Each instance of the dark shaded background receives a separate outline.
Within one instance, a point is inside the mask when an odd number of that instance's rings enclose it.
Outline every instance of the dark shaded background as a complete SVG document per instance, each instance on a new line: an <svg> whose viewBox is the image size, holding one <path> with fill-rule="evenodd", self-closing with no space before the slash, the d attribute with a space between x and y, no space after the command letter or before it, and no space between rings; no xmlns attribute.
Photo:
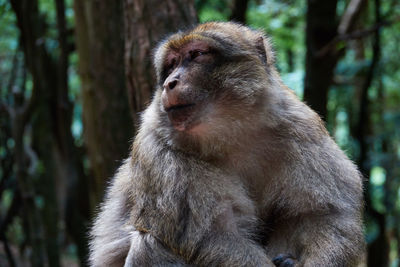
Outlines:
<svg viewBox="0 0 400 267"><path fill-rule="evenodd" d="M151 64L151 50L166 34L200 22L211 20L234 20L265 30L272 38L276 49L277 65L286 84L291 88L323 117L330 132L337 142L358 165L365 177L366 221L365 237L368 243L368 266L399 266L400 252L400 2L396 0L218 0L146 0L0 0L0 266L85 266L87 253L87 229L98 204L101 200L108 180L129 152L129 148L138 123L138 112L142 111L150 100L155 80Z"/></svg>

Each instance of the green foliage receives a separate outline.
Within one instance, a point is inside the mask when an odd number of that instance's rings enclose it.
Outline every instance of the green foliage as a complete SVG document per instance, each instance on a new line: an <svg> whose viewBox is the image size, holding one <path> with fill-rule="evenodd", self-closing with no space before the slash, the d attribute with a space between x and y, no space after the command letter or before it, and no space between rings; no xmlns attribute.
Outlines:
<svg viewBox="0 0 400 267"><path fill-rule="evenodd" d="M16 217L8 228L7 237L11 243L20 246L22 246L26 240L25 241L26 237L23 228L23 222L21 218L20 217Z"/></svg>
<svg viewBox="0 0 400 267"><path fill-rule="evenodd" d="M75 140L75 144L80 147L84 146L83 145L83 135L82 112L82 105L79 97L81 85L80 79L77 71L78 67L78 57L76 52L72 52L69 59L70 61L70 65L68 73L69 74L68 78L69 78L68 82L69 86L69 97L72 103L74 103L73 114L71 129L73 136Z"/></svg>
<svg viewBox="0 0 400 267"><path fill-rule="evenodd" d="M0 0L0 98L3 99L6 97L6 90L7 86L10 76L10 71L12 68L13 56L18 48L18 29L16 26L16 18L14 14L11 9L10 3L6 0Z"/></svg>
<svg viewBox="0 0 400 267"><path fill-rule="evenodd" d="M371 169L370 178L370 190L372 194L372 201L374 209L382 213L386 212L386 208L384 202L384 196L385 192L384 187L386 180L386 173L385 169L379 166L375 166Z"/></svg>
<svg viewBox="0 0 400 267"><path fill-rule="evenodd" d="M219 0L215 1L207 0L196 0L195 3L196 9L198 13L199 20L200 22L215 21L227 21L230 14L230 11L228 3L230 1L224 0Z"/></svg>
<svg viewBox="0 0 400 267"><path fill-rule="evenodd" d="M0 213L2 216L3 217L6 213L9 208L10 208L12 200L14 196L14 193L10 190L5 190L5 192L3 194L1 199L0 200L1 205L0 208Z"/></svg>
<svg viewBox="0 0 400 267"><path fill-rule="evenodd" d="M260 5L252 1L250 4L247 15L248 24L253 27L264 29L267 34L272 37L274 48L275 46L277 61L277 67L283 74L295 71L299 72L297 76L293 76L293 77L298 85L298 75L304 74L304 59L305 47L304 43L305 23L304 17L305 13L305 8L304 1L300 0L295 0L293 1L262 1ZM292 54L293 66L291 70L289 60L290 62L289 54L290 52ZM303 86L299 86L295 91L301 95Z"/></svg>

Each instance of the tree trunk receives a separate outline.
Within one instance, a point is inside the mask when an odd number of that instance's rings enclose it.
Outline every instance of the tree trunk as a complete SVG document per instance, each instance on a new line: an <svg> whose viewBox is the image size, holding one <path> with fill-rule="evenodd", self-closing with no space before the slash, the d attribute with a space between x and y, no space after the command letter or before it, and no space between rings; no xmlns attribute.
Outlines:
<svg viewBox="0 0 400 267"><path fill-rule="evenodd" d="M68 98L68 77L67 72L69 55L66 38L66 29L64 0L55 0L56 7L59 48L57 58L53 58L47 50L43 41L46 31L44 17L39 15L37 0L12 0L12 5L17 17L17 21L21 34L21 42L24 52L25 65L32 77L33 83L32 97L22 112L14 114L14 138L18 144L18 151L24 151L22 140L29 113L32 124L32 147L38 158L40 163L35 173L36 179L25 178L28 174L26 170L27 166L19 159L17 163L17 176L24 178L19 184L23 201L28 195L32 206L38 202L39 195L43 206L32 207L33 211L40 209L42 217L43 229L33 213L24 215L29 225L33 224L36 226L27 228L28 235L33 237L37 235L41 236L48 256L41 260L40 246L36 238L31 238L31 243L35 256L32 260L32 266L60 266L59 244L63 236L60 227L60 217L64 220L65 206L69 203L74 203L72 209L76 212L70 217L66 217L68 226L70 220L79 220L80 228L68 229L77 245L81 262L85 262L86 241L85 223L88 219L88 208L86 178L71 134L72 106ZM78 192L82 196L79 203L70 199L77 198L76 194L67 195L71 192ZM33 190L28 182L35 181ZM74 233L81 229L79 234Z"/></svg>
<svg viewBox="0 0 400 267"><path fill-rule="evenodd" d="M72 115L73 106L69 100L68 93L68 64L69 50L67 40L67 32L65 16L65 5L64 0L55 0L56 9L59 47L59 53L57 65L57 102L55 135L57 142L57 172L58 178L57 194L60 205L60 213L67 226L67 231L74 241L76 245L81 266L87 266L87 260L88 250L87 241L87 229L90 215L88 179L83 170L82 158L74 144L73 137L71 133Z"/></svg>
<svg viewBox="0 0 400 267"><path fill-rule="evenodd" d="M306 33L306 69L304 95L304 100L324 119L326 119L327 113L327 101L328 91L333 79L334 69L339 59L344 53L344 48L337 49L339 37L348 34L353 28L366 4L367 0L351 0L340 20L340 25L336 21L336 12L337 0L328 0L324 1L312 0L308 0L306 22L307 26Z"/></svg>
<svg viewBox="0 0 400 267"><path fill-rule="evenodd" d="M306 45L307 49L306 56L306 69L304 95L304 99L310 107L314 109L322 118L326 119L327 109L327 94L330 84L331 86L333 70L336 64L336 54L332 51L323 55L319 55L318 52L330 42L333 40L337 32L337 21L336 12L337 0L327 0L323 1L313 0L307 0L308 7L306 21L307 26L306 31Z"/></svg>
<svg viewBox="0 0 400 267"><path fill-rule="evenodd" d="M57 86L56 79L57 74L49 56L46 52L44 43L39 41L45 36L44 22L39 18L38 4L36 0L13 0L11 3L16 14L18 26L21 34L21 42L24 52L25 64L32 76L33 84L32 98L36 100L32 109L32 140L33 148L40 159L42 166L36 175L36 193L42 197L43 207L40 209L44 226L44 242L47 254L47 263L51 266L60 266L59 247L59 222L57 201L55 193L55 178L56 168L54 158L55 141L52 134L53 126L53 112L51 108L55 106L55 97L54 90ZM34 231L40 231L40 229L30 229L31 235L35 235ZM40 266L36 259L34 259L33 265ZM20 191L22 195L29 192Z"/></svg>
<svg viewBox="0 0 400 267"><path fill-rule="evenodd" d="M143 110L150 100L155 84L155 76L152 65L152 57L151 52L154 48L155 44L168 34L192 25L197 21L193 0L169 0L165 1L147 0L124 0L125 20L125 59L127 86L129 93L129 98L135 124L137 125L139 121L137 113Z"/></svg>
<svg viewBox="0 0 400 267"><path fill-rule="evenodd" d="M364 195L366 203L366 212L375 220L379 227L379 235L372 243L368 245L368 258L367 265L371 267L378 266L389 266L389 260L390 244L386 234L386 219L385 214L378 213L372 206L372 202L369 187L369 183L370 165L368 157L368 137L370 121L370 102L368 98L368 92L371 86L380 59L381 47L380 29L378 28L375 33L375 37L373 43L373 52L371 64L367 72L361 91L361 97L359 119L356 135L360 148L360 154L357 163L361 171L365 178L365 191ZM378 26L381 22L381 17L380 12L381 4L380 0L374 0L375 6L375 22Z"/></svg>
<svg viewBox="0 0 400 267"><path fill-rule="evenodd" d="M82 95L84 138L88 151L90 165L94 178L90 185L93 194L92 207L101 200L107 179L111 177L123 158L128 156L130 141L133 134L133 130L125 82L124 57L124 48L123 5L122 0L97 1L93 0L75 0L74 5L76 24L76 37L79 60L79 70L82 86Z"/></svg>
<svg viewBox="0 0 400 267"><path fill-rule="evenodd" d="M248 5L248 0L234 0L233 3L231 14L229 20L231 20L245 24L246 22L246 13Z"/></svg>

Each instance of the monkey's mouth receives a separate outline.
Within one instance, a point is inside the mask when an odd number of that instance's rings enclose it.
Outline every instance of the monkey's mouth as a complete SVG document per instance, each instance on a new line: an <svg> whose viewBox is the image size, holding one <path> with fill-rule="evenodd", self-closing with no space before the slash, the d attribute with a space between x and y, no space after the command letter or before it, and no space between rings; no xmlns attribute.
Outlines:
<svg viewBox="0 0 400 267"><path fill-rule="evenodd" d="M189 122L190 122L190 119L196 108L196 104L192 103L188 103L190 104L179 104L168 107L165 108L166 111L169 119L173 125L173 126L179 130L184 130Z"/></svg>
<svg viewBox="0 0 400 267"><path fill-rule="evenodd" d="M168 113L176 111L182 111L187 110L187 109L192 107L196 105L194 104L177 104L179 105L175 105L168 107L165 109Z"/></svg>

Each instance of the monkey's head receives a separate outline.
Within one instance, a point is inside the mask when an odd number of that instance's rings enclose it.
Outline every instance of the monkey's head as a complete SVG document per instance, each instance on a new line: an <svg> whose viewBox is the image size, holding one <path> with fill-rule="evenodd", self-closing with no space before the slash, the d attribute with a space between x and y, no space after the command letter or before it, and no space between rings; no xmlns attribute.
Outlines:
<svg viewBox="0 0 400 267"><path fill-rule="evenodd" d="M157 91L152 105L157 105L160 126L158 130L174 144L183 144L187 147L189 143L202 146L207 143L213 143L215 147L222 137L228 139L238 131L245 131L252 127L254 116L261 116L265 103L268 85L271 81L271 73L274 72L272 50L268 41L262 32L253 30L238 24L229 22L213 22L200 25L191 30L174 34L161 43L155 52L154 63L157 75Z"/></svg>

